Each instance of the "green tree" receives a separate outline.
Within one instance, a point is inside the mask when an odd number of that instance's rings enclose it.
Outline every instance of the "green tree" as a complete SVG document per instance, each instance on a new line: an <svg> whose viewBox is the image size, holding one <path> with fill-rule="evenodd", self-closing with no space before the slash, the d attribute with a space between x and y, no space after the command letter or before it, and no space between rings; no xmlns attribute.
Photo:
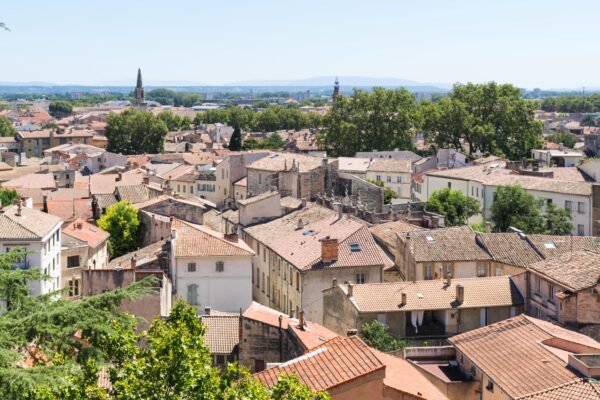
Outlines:
<svg viewBox="0 0 600 400"><path fill-rule="evenodd" d="M572 134L570 132L564 131L560 131L562 132L558 132L554 133L547 137L547 139L554 143L558 144L562 143L565 146L569 148L573 148L577 141L576 137Z"/></svg>
<svg viewBox="0 0 600 400"><path fill-rule="evenodd" d="M161 153L164 148L164 139L168 131L168 127L163 120L146 111L142 111L132 108L130 108L119 114L110 114L107 119L106 136L108 140L107 150L112 152L124 154L142 154L147 153L152 154Z"/></svg>
<svg viewBox="0 0 600 400"><path fill-rule="evenodd" d="M182 129L182 118L172 112L167 110L161 112L156 116L165 123L169 131L177 131Z"/></svg>
<svg viewBox="0 0 600 400"><path fill-rule="evenodd" d="M13 189L9 189L0 187L0 202L1 206L6 206L16 204L19 202L20 197L17 192Z"/></svg>
<svg viewBox="0 0 600 400"><path fill-rule="evenodd" d="M497 190L495 194L495 199L491 206L491 216L494 226L494 231L499 232L506 232L509 227L514 227L523 231L528 234L543 233L547 231L547 222L541 212L542 204L543 200L537 199L532 195L527 192L519 185L508 185L506 186L498 186Z"/></svg>
<svg viewBox="0 0 600 400"><path fill-rule="evenodd" d="M363 324L361 327L361 335L367 344L383 352L390 352L398 350L406 346L407 344L405 340L399 339L394 339L389 332L389 328L384 324L374 319L372 322Z"/></svg>
<svg viewBox="0 0 600 400"><path fill-rule="evenodd" d="M138 210L130 204L125 202L119 202L107 208L105 215L98 220L98 226L111 234L109 241L112 257L117 257L137 249L139 244L139 227Z"/></svg>
<svg viewBox="0 0 600 400"><path fill-rule="evenodd" d="M273 133L261 142L261 148L266 149L274 150L278 150L282 149L285 145L285 142L278 133Z"/></svg>
<svg viewBox="0 0 600 400"><path fill-rule="evenodd" d="M369 182L377 186L384 188L383 194L384 196L384 204L390 204L392 200L399 197L398 195L393 189L385 187L384 182L380 180L369 180Z"/></svg>
<svg viewBox="0 0 600 400"><path fill-rule="evenodd" d="M234 130L229 143L229 149L233 151L237 151L241 150L242 146L242 140L241 131L239 125L235 124Z"/></svg>
<svg viewBox="0 0 600 400"><path fill-rule="evenodd" d="M572 231L574 227L572 220L571 212L569 210L558 207L552 203L547 203L545 207L545 215L548 222L548 233L555 235L569 235Z"/></svg>
<svg viewBox="0 0 600 400"><path fill-rule="evenodd" d="M381 88L375 88L373 92L367 92L356 89L351 97L339 95L330 111L323 120L324 128L317 137L319 141L333 156L353 156L357 151L386 150L392 150L396 148L412 150L414 146L412 140L417 128L421 125L421 119L415 96L404 89L388 90Z"/></svg>
<svg viewBox="0 0 600 400"><path fill-rule="evenodd" d="M65 117L72 113L73 109L72 105L66 101L52 101L49 106L49 114L56 118L60 119Z"/></svg>
<svg viewBox="0 0 600 400"><path fill-rule="evenodd" d="M445 219L445 224L449 226L465 225L469 218L481 212L481 205L479 201L464 194L459 190L455 190L447 188L443 188L433 192L428 201L427 206L427 210L443 215Z"/></svg>
<svg viewBox="0 0 600 400"><path fill-rule="evenodd" d="M598 118L598 115L587 115L583 117L581 121L581 126L589 126L593 127L596 126L596 122Z"/></svg>
<svg viewBox="0 0 600 400"><path fill-rule="evenodd" d="M0 136L5 137L10 137L14 136L17 132L15 128L9 119L4 116L0 116Z"/></svg>
<svg viewBox="0 0 600 400"><path fill-rule="evenodd" d="M420 107L424 117L424 128L429 139L440 147L451 146L461 151L467 151L472 154L478 151L507 157L513 159L529 156L531 149L541 147L543 126L541 122L534 119L533 112L535 104L522 98L520 89L508 84L499 85L494 82L483 84L456 84L448 95L436 103L426 102Z"/></svg>

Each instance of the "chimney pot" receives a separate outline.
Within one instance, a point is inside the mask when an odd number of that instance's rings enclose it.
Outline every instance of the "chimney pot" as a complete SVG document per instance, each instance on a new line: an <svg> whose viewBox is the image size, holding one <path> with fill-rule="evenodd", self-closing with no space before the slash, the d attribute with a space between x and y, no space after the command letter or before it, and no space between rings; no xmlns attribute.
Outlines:
<svg viewBox="0 0 600 400"><path fill-rule="evenodd" d="M400 306L405 306L407 303L407 294L405 293L401 293L401 302Z"/></svg>
<svg viewBox="0 0 600 400"><path fill-rule="evenodd" d="M349 281L347 287L348 297L352 297L353 295L353 284L350 282Z"/></svg>
<svg viewBox="0 0 600 400"><path fill-rule="evenodd" d="M484 229L486 233L491 233L491 222L487 221L485 223L485 227Z"/></svg>
<svg viewBox="0 0 600 400"><path fill-rule="evenodd" d="M452 275L450 272L446 277L446 286L451 286L451 281Z"/></svg>
<svg viewBox="0 0 600 400"><path fill-rule="evenodd" d="M335 287L337 286L338 282L337 283L337 278L334 277L333 280L332 286Z"/></svg>
<svg viewBox="0 0 600 400"><path fill-rule="evenodd" d="M305 312L302 308L299 313L299 326L302 328L304 328L305 324Z"/></svg>
<svg viewBox="0 0 600 400"><path fill-rule="evenodd" d="M348 337L352 336L356 336L357 334L357 329L355 328L349 328L351 329L347 329L347 335Z"/></svg>
<svg viewBox="0 0 600 400"><path fill-rule="evenodd" d="M212 307L208 306L206 307L205 308L205 314L209 316L211 315L211 308Z"/></svg>
<svg viewBox="0 0 600 400"><path fill-rule="evenodd" d="M457 285L456 286L456 301L460 304L462 304L464 301L464 286L463 286L459 284Z"/></svg>

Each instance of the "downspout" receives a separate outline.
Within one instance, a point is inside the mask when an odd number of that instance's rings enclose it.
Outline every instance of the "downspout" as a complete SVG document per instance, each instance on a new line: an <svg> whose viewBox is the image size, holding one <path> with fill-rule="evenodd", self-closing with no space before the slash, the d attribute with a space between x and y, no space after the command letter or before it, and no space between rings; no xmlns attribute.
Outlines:
<svg viewBox="0 0 600 400"><path fill-rule="evenodd" d="M283 317L281 314L278 319L279 321L279 362L283 362L283 341L282 322Z"/></svg>

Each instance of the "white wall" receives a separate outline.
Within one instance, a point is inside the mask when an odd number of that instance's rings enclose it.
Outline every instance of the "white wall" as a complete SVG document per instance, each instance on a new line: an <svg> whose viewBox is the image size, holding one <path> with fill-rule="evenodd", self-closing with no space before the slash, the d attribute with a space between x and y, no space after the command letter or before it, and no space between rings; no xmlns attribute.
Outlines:
<svg viewBox="0 0 600 400"><path fill-rule="evenodd" d="M196 306L200 313L204 313L204 308L208 306L215 310L231 312L239 312L240 308L244 309L252 302L252 269L251 256L245 257L175 257L175 278L176 296L187 302L187 286L194 284L198 285L198 297ZM224 261L224 272L216 272L216 261ZM196 272L188 272L188 263L196 262Z"/></svg>

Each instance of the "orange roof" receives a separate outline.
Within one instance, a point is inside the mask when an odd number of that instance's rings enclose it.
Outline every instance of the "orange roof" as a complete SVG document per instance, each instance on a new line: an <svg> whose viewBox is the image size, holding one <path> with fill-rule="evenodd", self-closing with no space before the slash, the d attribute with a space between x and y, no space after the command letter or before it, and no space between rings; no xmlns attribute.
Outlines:
<svg viewBox="0 0 600 400"><path fill-rule="evenodd" d="M209 229L203 226L193 225L177 219L174 219L171 227L177 231L177 237L175 241L175 254L179 257L227 256L252 256L256 253L240 239L233 241L225 239L223 234Z"/></svg>
<svg viewBox="0 0 600 400"><path fill-rule="evenodd" d="M46 202L47 209L49 214L59 217L65 221L70 221L74 219L79 218L86 220L91 220L93 217L92 204L92 200L88 198L80 198L76 199L66 199L54 200L48 199Z"/></svg>
<svg viewBox="0 0 600 400"><path fill-rule="evenodd" d="M294 359L273 368L255 374L252 376L267 386L272 386L276 384L280 375L297 375L302 382L314 391L329 390L369 374L385 369L385 366L372 349L356 336L349 337L337 337L326 342L300 357Z"/></svg>
<svg viewBox="0 0 600 400"><path fill-rule="evenodd" d="M87 222L82 219L78 218L70 224L63 228L62 232L79 240L87 242L90 247L94 248L106 241L110 237L109 233L103 230L98 227Z"/></svg>

